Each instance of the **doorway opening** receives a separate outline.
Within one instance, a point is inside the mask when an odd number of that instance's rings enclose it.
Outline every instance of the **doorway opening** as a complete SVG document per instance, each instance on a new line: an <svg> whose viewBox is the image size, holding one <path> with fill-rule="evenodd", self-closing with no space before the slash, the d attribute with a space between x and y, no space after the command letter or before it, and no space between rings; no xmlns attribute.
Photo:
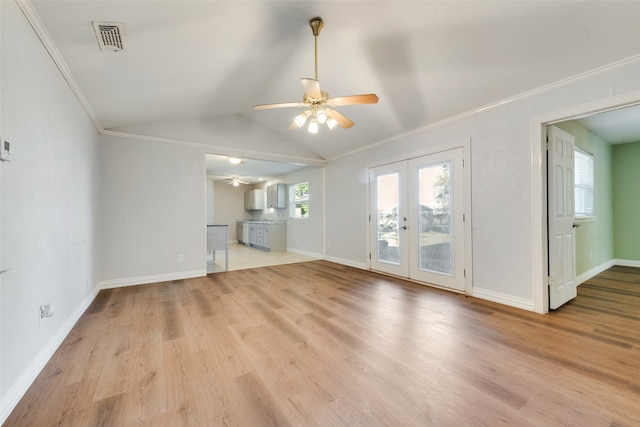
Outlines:
<svg viewBox="0 0 640 427"><path fill-rule="evenodd" d="M560 111L550 113L533 118L533 165L540 165L533 170L534 175L532 182L533 187L534 243L533 261L534 269L534 312L547 313L552 306L551 302L550 289L554 284L559 265L570 265L559 259L555 258L558 252L552 253L551 247L558 241L557 236L552 229L555 220L551 204L557 200L552 200L559 192L549 190L550 186L555 184L549 182L548 175L551 165L547 158L547 133L552 124L557 127L567 128L565 123L572 121L580 121L588 128L586 119L600 117L603 113L612 114L612 118L618 113L622 114L631 107L639 108L640 102L640 92L634 92ZM606 262L602 262L596 267L583 272L585 268L581 266L581 256L578 251L577 263L578 269L575 278L576 285L586 280L618 262L611 254ZM577 247L579 251L584 248L584 241ZM577 220L573 223L579 226L585 223ZM574 266L576 261L576 252L572 255ZM590 226L582 226L581 233ZM596 209L595 221L598 221L598 214ZM587 257L592 257L593 253L587 252Z"/></svg>

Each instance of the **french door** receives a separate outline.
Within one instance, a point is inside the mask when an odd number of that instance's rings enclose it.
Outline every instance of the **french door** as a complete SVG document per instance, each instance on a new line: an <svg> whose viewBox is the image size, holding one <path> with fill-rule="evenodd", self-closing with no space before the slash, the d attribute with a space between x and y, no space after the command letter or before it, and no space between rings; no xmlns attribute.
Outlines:
<svg viewBox="0 0 640 427"><path fill-rule="evenodd" d="M374 168L370 190L371 210L370 215L371 269L460 291L465 291L465 237L463 208L464 200L463 148L451 150Z"/></svg>

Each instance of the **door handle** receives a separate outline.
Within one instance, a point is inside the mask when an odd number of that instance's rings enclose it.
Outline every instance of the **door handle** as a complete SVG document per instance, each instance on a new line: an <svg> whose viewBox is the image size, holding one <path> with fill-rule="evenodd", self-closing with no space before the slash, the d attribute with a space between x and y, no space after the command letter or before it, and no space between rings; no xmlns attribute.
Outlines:
<svg viewBox="0 0 640 427"><path fill-rule="evenodd" d="M582 224L574 223L573 226L573 228L579 228L581 225Z"/></svg>

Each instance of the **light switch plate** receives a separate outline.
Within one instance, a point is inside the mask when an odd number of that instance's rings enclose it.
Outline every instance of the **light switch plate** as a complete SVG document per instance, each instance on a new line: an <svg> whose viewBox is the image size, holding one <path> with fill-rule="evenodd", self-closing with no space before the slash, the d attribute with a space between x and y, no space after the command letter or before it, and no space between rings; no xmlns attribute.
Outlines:
<svg viewBox="0 0 640 427"><path fill-rule="evenodd" d="M0 160L5 161L11 161L11 145L8 141L1 137L0 138Z"/></svg>

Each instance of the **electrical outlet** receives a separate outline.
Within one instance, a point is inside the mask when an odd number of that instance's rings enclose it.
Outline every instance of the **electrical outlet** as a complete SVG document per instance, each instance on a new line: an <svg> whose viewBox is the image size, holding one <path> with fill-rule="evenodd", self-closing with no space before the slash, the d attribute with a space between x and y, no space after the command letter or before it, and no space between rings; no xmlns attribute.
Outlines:
<svg viewBox="0 0 640 427"><path fill-rule="evenodd" d="M10 142L1 137L0 138L0 160L5 161L11 161L11 146Z"/></svg>
<svg viewBox="0 0 640 427"><path fill-rule="evenodd" d="M177 257L178 262L183 262L184 260L184 254L178 254Z"/></svg>
<svg viewBox="0 0 640 427"><path fill-rule="evenodd" d="M40 318L50 317L54 315L53 307L51 303L47 303L49 304L44 304L40 306Z"/></svg>

